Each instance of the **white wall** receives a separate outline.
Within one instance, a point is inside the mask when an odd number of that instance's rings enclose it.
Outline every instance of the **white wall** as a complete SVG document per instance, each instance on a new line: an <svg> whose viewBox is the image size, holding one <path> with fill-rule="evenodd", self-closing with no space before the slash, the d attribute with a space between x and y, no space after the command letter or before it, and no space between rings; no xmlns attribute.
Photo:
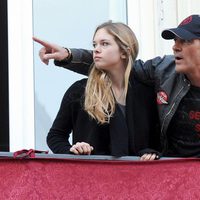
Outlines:
<svg viewBox="0 0 200 200"><path fill-rule="evenodd" d="M167 28L175 27L186 17L192 14L200 14L200 0L147 0L149 1L143 0L128 0L128 23L135 32L139 39L140 48L140 52L138 57L144 60L150 59L154 57L159 55L161 56L167 54L172 54L171 48L174 41L167 41L161 38L161 31Z"/></svg>
<svg viewBox="0 0 200 200"><path fill-rule="evenodd" d="M33 58L32 33L32 0L8 0L8 33L9 47L8 45L9 53L9 109L10 131L10 151L15 151L24 148L35 148L34 123L34 87L33 64Z"/></svg>

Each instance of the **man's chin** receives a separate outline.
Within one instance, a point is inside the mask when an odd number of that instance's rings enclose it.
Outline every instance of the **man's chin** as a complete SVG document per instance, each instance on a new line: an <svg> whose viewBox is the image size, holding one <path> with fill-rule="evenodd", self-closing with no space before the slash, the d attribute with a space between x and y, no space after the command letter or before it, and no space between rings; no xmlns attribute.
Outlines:
<svg viewBox="0 0 200 200"><path fill-rule="evenodd" d="M185 66L184 66L180 64L176 64L175 71L179 73L184 73L185 69Z"/></svg>

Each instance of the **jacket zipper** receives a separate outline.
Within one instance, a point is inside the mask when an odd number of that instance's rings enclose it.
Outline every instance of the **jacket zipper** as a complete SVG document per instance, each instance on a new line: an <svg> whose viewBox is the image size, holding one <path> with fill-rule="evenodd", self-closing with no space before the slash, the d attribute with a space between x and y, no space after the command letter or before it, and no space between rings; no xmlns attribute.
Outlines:
<svg viewBox="0 0 200 200"><path fill-rule="evenodd" d="M166 135L167 134L163 135L164 124L167 117L172 111L176 103L177 102L174 102L169 111L165 116L161 127L161 134L164 138L165 136L164 141L166 139ZM167 141L163 143L164 147L163 145L163 149L162 153L165 153L163 152L167 149L168 143L167 145ZM181 92L184 88L184 85L177 94L175 98L176 100L177 97Z"/></svg>
<svg viewBox="0 0 200 200"><path fill-rule="evenodd" d="M176 103L177 102L174 102L168 113L165 115L161 128L161 134L163 131L164 127L164 123L168 115L170 114L174 107ZM177 94L175 98L176 100L177 97L181 92L184 88L184 85Z"/></svg>

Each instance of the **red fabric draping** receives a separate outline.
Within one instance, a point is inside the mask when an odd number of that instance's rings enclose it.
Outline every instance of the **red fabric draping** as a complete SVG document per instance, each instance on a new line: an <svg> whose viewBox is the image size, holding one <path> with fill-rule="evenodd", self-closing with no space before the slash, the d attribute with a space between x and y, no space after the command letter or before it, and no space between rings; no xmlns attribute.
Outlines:
<svg viewBox="0 0 200 200"><path fill-rule="evenodd" d="M46 200L50 199L55 200L91 200L138 200L159 199L163 200L168 199L179 200L200 199L200 193L199 187L200 165L199 159L189 159L165 160L144 162L136 161L95 161L55 159L0 159L0 199L5 200L28 200Z"/></svg>

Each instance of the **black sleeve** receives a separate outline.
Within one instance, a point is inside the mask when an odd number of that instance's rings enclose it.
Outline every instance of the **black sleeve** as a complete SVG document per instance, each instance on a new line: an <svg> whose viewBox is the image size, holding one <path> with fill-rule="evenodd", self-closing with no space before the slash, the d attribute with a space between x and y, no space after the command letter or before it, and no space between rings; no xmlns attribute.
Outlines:
<svg viewBox="0 0 200 200"><path fill-rule="evenodd" d="M70 49L72 53L72 58L67 61L64 62L60 61L54 60L54 64L70 70L87 76L91 65L93 62L93 60L92 51L83 49Z"/></svg>
<svg viewBox="0 0 200 200"><path fill-rule="evenodd" d="M70 153L69 150L71 146L69 142L69 136L73 129L73 122L72 117L74 117L73 114L75 112L73 108L80 109L80 107L78 106L74 106L74 103L80 102L80 97L82 93L81 90L83 90L83 86L82 81L77 81L67 90L62 100L59 111L47 136L47 143L49 147L52 151L53 153L57 153L61 154Z"/></svg>
<svg viewBox="0 0 200 200"><path fill-rule="evenodd" d="M141 60L136 60L133 67L134 73L135 78L144 83L150 85L154 85L158 75L160 69L159 69L161 65L164 66L164 67L169 65L173 60L172 56L167 56L159 57L159 56L152 59L148 60L145 62L144 62Z"/></svg>
<svg viewBox="0 0 200 200"><path fill-rule="evenodd" d="M144 83L149 85L153 85L154 81L154 73L155 69L153 64L153 60L149 60L145 62L144 62L141 60L136 60L136 62L135 62L133 67L134 69L134 74L135 78Z"/></svg>

